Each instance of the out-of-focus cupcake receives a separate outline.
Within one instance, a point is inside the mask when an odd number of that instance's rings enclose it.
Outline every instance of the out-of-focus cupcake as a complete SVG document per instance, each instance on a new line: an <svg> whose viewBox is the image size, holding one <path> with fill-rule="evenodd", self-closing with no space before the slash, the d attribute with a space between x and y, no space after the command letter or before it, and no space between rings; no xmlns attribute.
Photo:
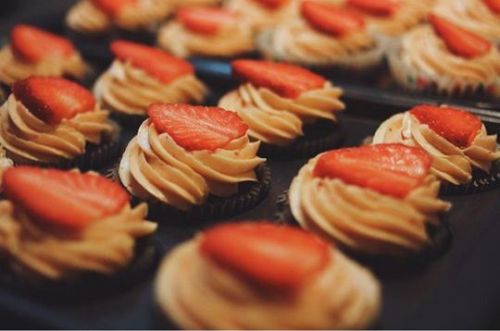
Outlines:
<svg viewBox="0 0 500 331"><path fill-rule="evenodd" d="M184 6L213 6L218 5L223 1L221 0L169 0L171 1L173 6L176 8Z"/></svg>
<svg viewBox="0 0 500 331"><path fill-rule="evenodd" d="M380 284L370 272L315 236L302 230L261 221L257 223L246 222L220 225L205 231L193 239L182 244L166 257L160 268L155 281L155 296L161 310L176 326L186 329L360 329L371 327L376 320L381 309L381 295Z"/></svg>
<svg viewBox="0 0 500 331"><path fill-rule="evenodd" d="M339 142L340 134L339 128L334 125L338 120L338 113L346 108L340 98L343 91L322 77L310 71L294 65L254 60L237 60L232 63L233 74L236 78L243 79L243 83L236 89L223 96L219 102L220 107L231 110L236 111L249 127L249 136L264 143L262 152L268 157L286 155L297 158L316 154L322 151L332 148Z"/></svg>
<svg viewBox="0 0 500 331"><path fill-rule="evenodd" d="M260 30L264 28L268 28L278 24L294 17L297 13L299 1L297 0L277 0L279 1L271 0L230 0L225 2L225 8L240 14L245 20L249 21L253 28Z"/></svg>
<svg viewBox="0 0 500 331"><path fill-rule="evenodd" d="M299 17L290 20L270 29L264 31L258 36L257 47L266 58L311 66L339 67L345 69L365 70L376 67L383 61L384 46L382 41L374 37L367 29L364 17L355 11L329 3L318 0L305 0L301 4Z"/></svg>
<svg viewBox="0 0 500 331"><path fill-rule="evenodd" d="M92 168L102 166L104 162L112 161L118 151L119 145L118 141L119 127L108 119L108 112L100 108L90 91L75 83L61 78L32 76L13 85L13 92L0 109L0 142L6 150L8 157L13 159L16 164L33 164L43 166Z"/></svg>
<svg viewBox="0 0 500 331"><path fill-rule="evenodd" d="M130 121L135 122L132 117L137 117L142 122L146 116L147 107L152 103L158 102L171 103L201 103L207 93L207 89L201 81L196 78L193 67L189 62L175 57L162 50L139 44L121 40L111 43L111 50L116 58L109 68L97 81L94 87L94 92L98 100L102 101L103 105L122 117L124 122Z"/></svg>
<svg viewBox="0 0 500 331"><path fill-rule="evenodd" d="M83 80L88 72L88 67L80 55L71 42L67 39L32 26L20 24L15 26L11 31L9 44L0 49L0 82L9 86L18 81L34 75L53 76L63 76L80 80Z"/></svg>
<svg viewBox="0 0 500 331"><path fill-rule="evenodd" d="M243 20L239 15L231 11L225 9L214 7L182 7L177 11L175 19L165 24L158 32L158 42L159 46L180 57L198 56L222 57L233 57L254 51L253 30L247 21Z"/></svg>
<svg viewBox="0 0 500 331"><path fill-rule="evenodd" d="M431 24L418 27L410 31L402 38L401 43L389 53L389 63L392 75L397 82L405 88L414 91L429 91L452 95L476 93L491 95L496 97L500 95L500 51L486 39L476 34L455 25L446 19L435 14L429 14L429 20Z"/></svg>

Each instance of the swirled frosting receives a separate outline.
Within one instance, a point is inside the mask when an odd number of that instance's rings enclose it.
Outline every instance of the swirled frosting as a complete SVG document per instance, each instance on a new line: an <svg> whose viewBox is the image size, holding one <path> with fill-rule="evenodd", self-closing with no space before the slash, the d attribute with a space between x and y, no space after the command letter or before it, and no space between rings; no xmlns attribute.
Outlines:
<svg viewBox="0 0 500 331"><path fill-rule="evenodd" d="M0 252L8 258L10 264L48 279L59 279L75 277L83 273L90 272L109 275L117 272L131 261L134 255L134 248L136 239L153 233L158 225L145 220L147 212L147 204L142 204L134 208L127 206L119 213L91 223L88 227L80 231L52 231L48 229L29 217L26 213L9 200L2 200L0 204Z"/></svg>
<svg viewBox="0 0 500 331"><path fill-rule="evenodd" d="M203 203L208 194L220 196L229 196L237 192L239 182L256 181L255 168L265 160L256 156L260 143L251 143L247 135L243 136L232 141L227 145L212 152L207 150L201 150L189 152L180 146L166 133L159 134L150 120L146 120L139 129L136 137L131 140L120 162L119 171L120 180L133 195L145 199L154 198L184 211L193 205L199 205Z"/></svg>
<svg viewBox="0 0 500 331"><path fill-rule="evenodd" d="M438 0L437 5L433 8L433 12L449 20L455 24L463 28L488 38L495 41L500 41L500 16L490 10L483 0Z"/></svg>
<svg viewBox="0 0 500 331"><path fill-rule="evenodd" d="M500 82L498 78L500 71L500 52L494 47L485 55L469 59L451 53L442 39L438 37L430 26L423 26L413 29L404 36L400 45L394 49L389 59L391 70L395 78L405 86L416 80L423 88L431 83L436 84L436 89L450 93L456 91L474 91L484 87L493 89L492 94L500 93Z"/></svg>
<svg viewBox="0 0 500 331"><path fill-rule="evenodd" d="M438 199L440 184L432 174L426 178L423 184L412 191L403 199L399 199L379 193L373 190L347 184L338 178L324 178L314 177L313 171L319 156L307 163L293 180L289 192L290 206L294 217L302 227L318 233L329 239L358 251L370 254L377 254L398 255L406 253L419 251L429 243L430 239L426 230L426 224L439 224L439 214L450 209L450 204Z"/></svg>
<svg viewBox="0 0 500 331"><path fill-rule="evenodd" d="M332 250L332 258L329 263L320 273L291 293L285 293L261 287L244 279L206 258L199 252L197 240L192 240L176 248L161 265L155 284L157 301L162 309L178 326L188 329L351 329L366 328L373 323L380 309L380 286L371 273L337 251Z"/></svg>
<svg viewBox="0 0 500 331"><path fill-rule="evenodd" d="M0 81L8 85L12 85L16 81L24 79L30 76L68 76L80 79L84 78L88 71L88 68L78 52L66 58L57 57L55 58L47 58L35 63L30 63L17 58L13 53L9 45L5 45L0 51Z"/></svg>
<svg viewBox="0 0 500 331"><path fill-rule="evenodd" d="M469 182L472 178L472 168L473 166L489 172L493 161L500 158L500 151L497 151L497 135L487 135L486 129L483 125L470 146L463 148L456 146L430 129L428 125L419 122L417 118L408 112L401 114L397 114L385 121L377 130L373 139L373 144L397 142L412 146L418 146L425 150L432 158L432 163L431 172L439 178L454 184L463 184Z"/></svg>
<svg viewBox="0 0 500 331"><path fill-rule="evenodd" d="M255 0L230 0L226 2L225 7L234 12L240 13L242 17L250 23L254 28L259 29L270 27L278 24L294 17L297 13L298 1L294 0L289 0L288 3L284 4L280 7L274 9L268 8Z"/></svg>
<svg viewBox="0 0 500 331"><path fill-rule="evenodd" d="M103 110L97 105L94 111L81 113L70 119L65 119L57 125L51 125L38 118L33 114L12 94L0 109L0 142L6 150L9 156L15 160L19 159L40 162L47 162L65 159L72 159L85 153L87 143L100 144L104 132L113 132L113 127L108 121L108 112Z"/></svg>
<svg viewBox="0 0 500 331"><path fill-rule="evenodd" d="M80 0L76 5L71 8L66 17L66 24L73 30L85 34L99 34L108 31L114 26L127 30L133 31L138 30L147 30L152 28L166 18L172 9L172 5L169 1L161 0L138 0L136 5L127 6L115 16L111 16L104 12L93 4L90 0Z"/></svg>
<svg viewBox="0 0 500 331"><path fill-rule="evenodd" d="M140 69L135 67L129 63L115 60L111 66L97 81L94 88L94 93L98 99L102 101L104 106L108 107L114 111L128 114L145 115L145 110L148 105L155 102L176 103L201 103L207 93L207 90L203 83L192 74L185 75L174 80L168 84L163 83Z"/></svg>
<svg viewBox="0 0 500 331"><path fill-rule="evenodd" d="M319 119L336 121L336 112L343 110L345 106L339 99L343 91L327 81L322 89L316 89L302 93L297 99L284 98L267 88L259 88L249 83L243 84L236 90L230 92L220 100L219 106L223 108L236 111L249 127L249 136L269 144L280 145L288 144L298 137L303 135L303 124Z"/></svg>

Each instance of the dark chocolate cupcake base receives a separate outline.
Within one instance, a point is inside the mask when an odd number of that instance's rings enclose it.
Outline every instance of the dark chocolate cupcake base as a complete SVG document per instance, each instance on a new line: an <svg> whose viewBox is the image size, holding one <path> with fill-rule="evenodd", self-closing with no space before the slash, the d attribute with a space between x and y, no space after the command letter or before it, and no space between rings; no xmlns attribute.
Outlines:
<svg viewBox="0 0 500 331"><path fill-rule="evenodd" d="M442 182L440 190L440 194L445 195L463 195L477 193L486 191L494 189L500 187L500 160L496 160L492 165L490 173L486 173L483 171L478 169L474 169L472 173L472 179L470 183L461 185L454 185L450 183L446 182Z"/></svg>

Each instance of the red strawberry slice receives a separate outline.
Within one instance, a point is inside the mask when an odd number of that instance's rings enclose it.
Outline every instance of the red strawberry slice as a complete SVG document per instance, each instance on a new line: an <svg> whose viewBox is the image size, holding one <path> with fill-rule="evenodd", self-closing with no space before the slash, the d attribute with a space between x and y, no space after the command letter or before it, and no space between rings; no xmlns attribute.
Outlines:
<svg viewBox="0 0 500 331"><path fill-rule="evenodd" d="M40 29L32 26L20 24L15 26L11 31L10 41L12 50L16 56L30 63L36 63L47 58L63 58L71 56L75 53L75 49L72 43L67 39Z"/></svg>
<svg viewBox="0 0 500 331"><path fill-rule="evenodd" d="M437 34L441 37L451 52L459 56L467 58L474 58L485 54L489 52L492 46L490 42L480 36L453 24L449 21L435 14L431 13L428 18Z"/></svg>
<svg viewBox="0 0 500 331"><path fill-rule="evenodd" d="M396 13L399 8L399 1L395 0L347 0L346 5L350 7L354 8L370 15L377 16L390 16Z"/></svg>
<svg viewBox="0 0 500 331"><path fill-rule="evenodd" d="M193 66L189 62L175 57L166 52L159 49L135 43L122 40L112 42L111 47L111 51L116 57L123 61L128 61L134 66L142 69L152 76L165 83L169 83L179 77L190 74L194 72Z"/></svg>
<svg viewBox="0 0 500 331"><path fill-rule="evenodd" d="M289 0L253 0L255 1L261 5L267 8L274 10L279 8L283 6L289 2Z"/></svg>
<svg viewBox="0 0 500 331"><path fill-rule="evenodd" d="M119 212L129 202L129 196L121 186L99 175L83 174L77 172L52 169L43 169L34 167L20 166L21 167L10 168L4 173L3 180L4 189L8 199L14 202L19 208L38 220L51 225L74 229L81 229L96 221Z"/></svg>
<svg viewBox="0 0 500 331"><path fill-rule="evenodd" d="M325 268L331 259L331 252L329 246L314 235L297 228L281 226L263 222L253 223L246 222L244 223L219 225L203 233L199 247L203 255L211 259L220 265L259 284L284 289L292 289L296 288Z"/></svg>
<svg viewBox="0 0 500 331"><path fill-rule="evenodd" d="M341 37L353 32L363 29L365 25L364 18L356 12L346 8L342 8L332 4L313 0L307 0L302 2L301 9L301 14L309 23L313 27L323 32Z"/></svg>
<svg viewBox="0 0 500 331"><path fill-rule="evenodd" d="M287 98L297 98L304 92L316 89L322 88L326 82L324 78L308 70L294 65L255 60L237 60L232 62L232 71L234 76L246 81L248 81L257 86L268 88L280 95Z"/></svg>
<svg viewBox="0 0 500 331"><path fill-rule="evenodd" d="M464 148L470 146L474 140L482 126L481 120L476 116L466 111L460 109L449 107L441 107L429 105L419 105L410 110L410 113L417 118L420 122L429 126L429 128L453 144Z"/></svg>
<svg viewBox="0 0 500 331"><path fill-rule="evenodd" d="M422 183L424 179L428 174L431 164L431 157L421 149L400 144L380 144L334 150L321 155L314 169L314 176L319 177L338 178L349 184L369 188L386 195L402 198Z"/></svg>
<svg viewBox="0 0 500 331"><path fill-rule="evenodd" d="M98 8L106 14L111 17L116 17L121 14L121 13L126 7L136 5L139 0L91 0L94 6Z"/></svg>
<svg viewBox="0 0 500 331"><path fill-rule="evenodd" d="M80 113L86 112L94 110L95 104L95 100L92 94L88 90L76 83L62 78L54 77L37 77L33 76L17 82L13 85L12 91L16 98L36 116L42 120L50 124L58 124L64 119L69 119Z"/></svg>
<svg viewBox="0 0 500 331"><path fill-rule="evenodd" d="M211 7L184 7L179 9L176 15L177 18L185 28L196 33L210 35L217 34L221 28L225 26L238 24L238 18L236 14L230 11L221 8Z"/></svg>
<svg viewBox="0 0 500 331"><path fill-rule="evenodd" d="M156 129L161 133L166 133L179 145L188 151L201 150L208 150L212 151L225 146L234 139L241 137L246 134L248 127L240 118L236 113L216 107L210 107L186 105L182 104L153 104L148 107L148 114Z"/></svg>
<svg viewBox="0 0 500 331"><path fill-rule="evenodd" d="M500 0L483 0L486 5L488 6L491 11L495 13L500 14Z"/></svg>

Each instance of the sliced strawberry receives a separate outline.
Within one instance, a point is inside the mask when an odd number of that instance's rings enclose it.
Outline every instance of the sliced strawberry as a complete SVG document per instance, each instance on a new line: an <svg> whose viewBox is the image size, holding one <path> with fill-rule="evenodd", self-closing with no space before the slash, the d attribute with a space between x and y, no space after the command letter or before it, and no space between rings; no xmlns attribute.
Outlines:
<svg viewBox="0 0 500 331"><path fill-rule="evenodd" d="M216 34L225 26L238 24L238 18L236 14L225 9L214 7L183 7L177 11L176 17L185 28L196 33L210 35Z"/></svg>
<svg viewBox="0 0 500 331"><path fill-rule="evenodd" d="M205 232L202 236L199 248L203 254L222 266L262 285L285 289L296 288L325 268L331 258L331 254L329 246L314 235L297 228L281 226L263 222L253 223L246 222L244 223L219 225Z"/></svg>
<svg viewBox="0 0 500 331"><path fill-rule="evenodd" d="M353 32L363 29L365 25L364 18L359 14L349 9L336 6L336 5L314 0L306 0L302 2L301 9L301 14L309 23L313 27L323 32L341 37Z"/></svg>
<svg viewBox="0 0 500 331"><path fill-rule="evenodd" d="M256 60L237 60L232 62L232 69L233 75L245 81L249 81L256 86L268 88L281 96L289 98L294 98L298 97L304 92L316 89L322 88L326 81L323 77L301 67L288 64L278 63Z"/></svg>
<svg viewBox="0 0 500 331"><path fill-rule="evenodd" d="M253 0L255 1L261 5L267 8L274 10L279 8L283 6L289 2L289 0Z"/></svg>
<svg viewBox="0 0 500 331"><path fill-rule="evenodd" d="M95 104L95 99L92 93L77 83L62 78L54 77L39 77L33 76L17 82L13 85L12 91L16 98L36 116L46 122L52 124L58 124L64 119L69 119L80 113L86 112L94 110Z"/></svg>
<svg viewBox="0 0 500 331"><path fill-rule="evenodd" d="M194 72L193 66L189 62L175 57L166 52L159 49L135 43L122 40L112 42L111 46L111 50L114 55L121 60L125 61L129 61L132 65L142 69L150 75L155 77L165 83L169 83L179 77L190 74Z"/></svg>
<svg viewBox="0 0 500 331"><path fill-rule="evenodd" d="M121 13L126 7L136 5L139 0L91 0L94 6L98 8L106 14L111 17L116 17L121 14Z"/></svg>
<svg viewBox="0 0 500 331"><path fill-rule="evenodd" d="M481 120L476 116L466 111L460 109L449 107L441 107L429 105L419 105L410 110L410 113L418 119L421 123L426 124L435 132L453 144L460 147L467 147L471 145L482 126Z"/></svg>
<svg viewBox="0 0 500 331"><path fill-rule="evenodd" d="M399 1L395 0L347 0L346 5L361 11L367 14L375 16L390 16L396 13L399 8Z"/></svg>
<svg viewBox="0 0 500 331"><path fill-rule="evenodd" d="M118 212L128 203L129 197L125 190L119 185L99 175L83 174L77 172L52 169L44 169L26 166L22 166L7 169L3 176L3 186L8 199L14 202L20 209L36 219L52 225L75 229L81 229L93 222Z"/></svg>
<svg viewBox="0 0 500 331"><path fill-rule="evenodd" d="M431 164L431 157L421 149L400 144L380 144L334 150L321 155L314 169L314 176L321 177L338 178L349 184L369 188L386 195L402 198L422 183L424 179L428 174Z"/></svg>
<svg viewBox="0 0 500 331"><path fill-rule="evenodd" d="M488 6L491 11L497 14L500 14L500 0L483 0L486 5Z"/></svg>
<svg viewBox="0 0 500 331"><path fill-rule="evenodd" d="M166 133L179 145L188 151L199 150L208 150L212 151L225 146L231 141L246 134L248 127L240 118L236 113L216 107L209 107L178 104L153 104L148 107L148 114L156 129L161 133Z"/></svg>
<svg viewBox="0 0 500 331"><path fill-rule="evenodd" d="M456 26L446 19L435 14L431 13L428 18L437 34L441 37L451 52L459 56L470 58L481 56L489 52L492 46L490 42L480 36L460 27Z"/></svg>
<svg viewBox="0 0 500 331"><path fill-rule="evenodd" d="M11 31L10 39L11 43L11 47L15 55L28 62L35 63L47 58L62 58L70 56L75 53L75 49L72 43L67 39L40 29L33 26L20 24L15 26Z"/></svg>

